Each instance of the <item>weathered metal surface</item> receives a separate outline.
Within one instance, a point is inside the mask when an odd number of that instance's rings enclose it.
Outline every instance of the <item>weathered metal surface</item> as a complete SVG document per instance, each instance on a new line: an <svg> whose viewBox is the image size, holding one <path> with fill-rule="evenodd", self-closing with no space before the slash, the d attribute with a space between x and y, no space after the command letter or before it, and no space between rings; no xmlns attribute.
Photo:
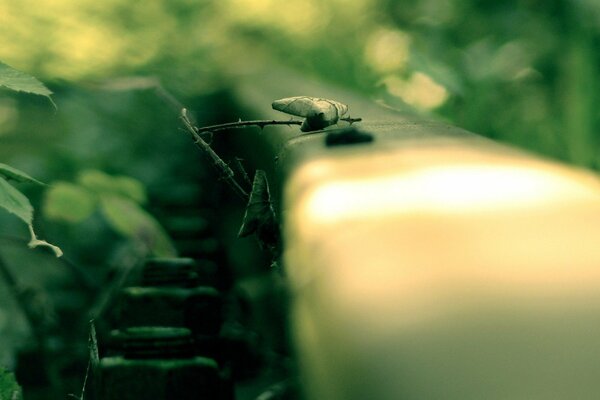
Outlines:
<svg viewBox="0 0 600 400"><path fill-rule="evenodd" d="M594 175L531 156L446 125L394 113L339 92L301 92L291 84L280 86L253 78L253 84L241 91L243 98L266 96L274 98L305 94L335 99L348 104L352 114L365 120L356 126L374 137L373 142L327 147L326 132L305 135L269 136L272 153L277 155L282 197L280 212L283 221L285 268L291 289L293 331L308 399L502 399L595 398L599 392L600 346L596 345L600 329L600 184Z"/></svg>

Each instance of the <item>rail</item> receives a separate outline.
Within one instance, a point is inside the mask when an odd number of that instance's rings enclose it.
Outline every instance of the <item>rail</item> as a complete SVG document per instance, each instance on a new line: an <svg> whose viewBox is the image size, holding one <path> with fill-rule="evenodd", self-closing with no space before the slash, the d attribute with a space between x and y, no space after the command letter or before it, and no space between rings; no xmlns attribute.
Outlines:
<svg viewBox="0 0 600 400"><path fill-rule="evenodd" d="M329 98L349 104L351 116L364 118L355 131L340 127L301 136L297 128L270 128L256 134L238 134L247 156L264 169L277 157L276 167L270 171L283 225L285 274L291 289L291 324L307 399L349 400L358 399L500 399L595 398L600 390L600 381L596 378L600 351L597 340L600 329L600 183L594 175L519 151L445 124L416 117L409 112L390 111L360 97L299 78L286 71L252 75L238 86L237 100L268 119L274 115L269 106L274 99L301 94Z"/></svg>

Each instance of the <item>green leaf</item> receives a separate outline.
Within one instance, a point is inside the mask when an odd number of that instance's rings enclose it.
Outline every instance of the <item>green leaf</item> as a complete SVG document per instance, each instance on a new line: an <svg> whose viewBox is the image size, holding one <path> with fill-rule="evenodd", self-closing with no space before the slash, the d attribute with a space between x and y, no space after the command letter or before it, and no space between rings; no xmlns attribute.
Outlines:
<svg viewBox="0 0 600 400"><path fill-rule="evenodd" d="M167 257L176 256L176 251L169 237L159 223L148 213L137 204L133 200L113 195L104 195L100 197L100 209L107 221L113 229L124 236L142 243L148 247L155 256Z"/></svg>
<svg viewBox="0 0 600 400"><path fill-rule="evenodd" d="M33 229L33 208L27 198L19 191L8 183L4 178L0 177L0 207L15 215L27 224L31 238L28 244L29 248L39 247L37 246L49 247L55 254L59 258L62 254L62 250L56 246L37 238Z"/></svg>
<svg viewBox="0 0 600 400"><path fill-rule="evenodd" d="M50 96L52 93L44 84L34 77L32 76L17 70L1 62L0 63L0 85L12 90L17 91L40 95L47 97L52 103L56 107Z"/></svg>
<svg viewBox="0 0 600 400"><path fill-rule="evenodd" d="M146 190L143 184L139 181L133 178L125 176L114 176L114 181L116 192L121 194L131 199L140 204L146 203L147 199Z"/></svg>
<svg viewBox="0 0 600 400"><path fill-rule="evenodd" d="M7 182L4 178L0 177L0 206L18 217L26 223L31 226L33 217L33 208L27 198L19 191Z"/></svg>
<svg viewBox="0 0 600 400"><path fill-rule="evenodd" d="M78 174L77 181L80 185L92 191L99 193L112 193L114 190L113 178L109 175L101 171L97 170L83 170Z"/></svg>
<svg viewBox="0 0 600 400"><path fill-rule="evenodd" d="M2 176L8 180L13 180L20 183L35 183L41 185L45 185L45 184L33 178L24 172L17 169L6 164L0 163L0 176Z"/></svg>
<svg viewBox="0 0 600 400"><path fill-rule="evenodd" d="M94 211L97 203L95 196L86 189L74 184L63 182L57 182L47 191L44 200L43 212L46 217L50 219L61 220L71 223L77 223L82 221L89 217Z"/></svg>
<svg viewBox="0 0 600 400"><path fill-rule="evenodd" d="M142 204L146 202L146 192L143 184L137 180L133 178L125 176L112 176L98 170L84 170L79 175L77 179L81 185L101 195L117 195L129 198L137 203Z"/></svg>
<svg viewBox="0 0 600 400"><path fill-rule="evenodd" d="M23 398L21 389L17 382L13 373L2 368L0 368L0 399L13 400L22 400Z"/></svg>

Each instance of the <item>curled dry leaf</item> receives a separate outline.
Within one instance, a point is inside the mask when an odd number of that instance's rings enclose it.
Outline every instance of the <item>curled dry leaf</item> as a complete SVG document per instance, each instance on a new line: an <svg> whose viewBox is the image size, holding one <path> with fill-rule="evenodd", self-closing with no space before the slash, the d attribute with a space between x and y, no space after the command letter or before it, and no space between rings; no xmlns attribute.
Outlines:
<svg viewBox="0 0 600 400"><path fill-rule="evenodd" d="M335 124L348 112L348 106L342 103L333 100L304 96L297 96L277 100L272 103L272 108L285 113L306 118L300 129L304 132L319 130Z"/></svg>
<svg viewBox="0 0 600 400"><path fill-rule="evenodd" d="M254 233L258 239L262 247L268 249L272 254L276 254L279 247L279 229L271 201L266 173L261 170L257 170L255 174L252 189L246 209L242 224L238 233L238 237L244 237Z"/></svg>
<svg viewBox="0 0 600 400"><path fill-rule="evenodd" d="M253 186L245 212L241 227L238 233L238 237L245 237L257 231L263 225L272 223L274 220L274 212L271 204L267 178L264 170L257 170L254 177Z"/></svg>

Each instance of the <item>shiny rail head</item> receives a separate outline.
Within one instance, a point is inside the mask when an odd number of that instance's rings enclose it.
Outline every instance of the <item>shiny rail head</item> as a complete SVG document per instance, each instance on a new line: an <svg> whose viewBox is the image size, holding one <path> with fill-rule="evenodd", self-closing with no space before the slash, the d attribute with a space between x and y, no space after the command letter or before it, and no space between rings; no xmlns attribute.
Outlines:
<svg viewBox="0 0 600 400"><path fill-rule="evenodd" d="M377 399L554 398L593 398L600 386L592 377L600 352L595 345L600 319L600 226L593 221L600 221L600 183L594 175L518 153L463 140L429 142L415 140L393 148L369 146L319 153L319 158L303 162L290 177L285 186L285 264L293 299L291 318L309 399L357 400L367 398Z"/></svg>

